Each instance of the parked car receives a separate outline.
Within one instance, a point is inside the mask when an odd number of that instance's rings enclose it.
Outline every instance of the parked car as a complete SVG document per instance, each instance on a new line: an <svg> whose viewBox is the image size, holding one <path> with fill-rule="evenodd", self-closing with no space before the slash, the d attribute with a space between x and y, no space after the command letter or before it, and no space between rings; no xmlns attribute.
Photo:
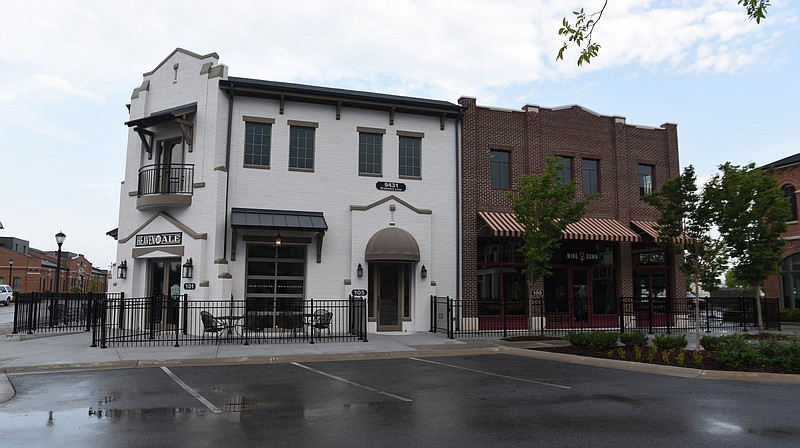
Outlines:
<svg viewBox="0 0 800 448"><path fill-rule="evenodd" d="M9 306L12 300L13 291L10 285L2 284L0 287L0 302L4 306Z"/></svg>
<svg viewBox="0 0 800 448"><path fill-rule="evenodd" d="M695 301L699 301L699 306L701 310L706 308L706 300L703 298L697 298L694 294L690 293L687 293L687 306L688 304L690 310L694 310L695 306Z"/></svg>

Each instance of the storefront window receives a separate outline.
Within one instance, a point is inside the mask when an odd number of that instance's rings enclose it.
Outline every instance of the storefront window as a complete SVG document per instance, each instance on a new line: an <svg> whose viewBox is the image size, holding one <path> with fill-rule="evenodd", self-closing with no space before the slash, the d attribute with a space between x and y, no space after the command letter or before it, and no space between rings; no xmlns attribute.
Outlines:
<svg viewBox="0 0 800 448"><path fill-rule="evenodd" d="M482 240L478 240L478 263L523 263L522 255L519 253L519 249L522 245L522 241Z"/></svg>
<svg viewBox="0 0 800 448"><path fill-rule="evenodd" d="M502 241L492 240L478 240L478 249L477 282L478 302L478 314L482 316L513 315L526 315L526 289L525 276L523 272L524 266L521 262L521 257L518 250L522 242L509 240Z"/></svg>
<svg viewBox="0 0 800 448"><path fill-rule="evenodd" d="M305 289L305 260L306 246L296 246L286 245L279 247L269 245L249 244L247 250L247 270L246 289L247 311L257 313L264 327L269 328L279 323L278 314L287 310L297 311L301 310Z"/></svg>
<svg viewBox="0 0 800 448"><path fill-rule="evenodd" d="M783 304L783 308L788 309L793 309L800 308L800 254L795 254L783 261L780 266L780 280L781 296Z"/></svg>

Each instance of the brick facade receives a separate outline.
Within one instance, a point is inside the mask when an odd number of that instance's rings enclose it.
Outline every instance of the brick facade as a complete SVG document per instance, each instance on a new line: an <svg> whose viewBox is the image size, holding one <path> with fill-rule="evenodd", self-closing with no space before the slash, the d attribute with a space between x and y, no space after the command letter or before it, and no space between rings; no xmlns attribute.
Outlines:
<svg viewBox="0 0 800 448"><path fill-rule="evenodd" d="M0 283L5 283L13 286L15 291L24 292L55 292L56 264L56 251L47 252L27 247L27 241L15 239L26 244L17 246L13 249L0 246ZM82 292L105 292L107 288L107 271L95 268L83 255L62 251L59 291L66 292L76 287ZM8 265L10 259L14 261L13 266Z"/></svg>
<svg viewBox="0 0 800 448"><path fill-rule="evenodd" d="M797 195L800 190L800 154L798 154L765 166L766 167L772 169L771 175L778 180L779 187L790 185L794 187ZM795 220L788 223L787 231L782 236L786 241L783 251L782 261L794 255L800 254L800 221ZM782 291L780 283L780 275L772 275L765 280L764 289L765 297L781 297L781 307L797 308L800 304L796 304L787 303L787 298L792 296L791 291Z"/></svg>
<svg viewBox="0 0 800 448"><path fill-rule="evenodd" d="M586 217L614 219L629 227L631 220L654 221L658 218L657 211L640 199L638 165L645 164L654 166L655 189L666 180L679 174L677 125L665 124L658 128L628 125L623 117L603 116L577 106L550 109L527 105L519 111L478 106L475 99L463 97L458 102L464 109L462 123L462 218L463 224L462 255L463 275L462 279L463 297L468 299L477 297L477 240L488 235L485 223L478 217L477 212L512 212L507 189L491 188L490 150L504 150L510 153L511 180L525 173L535 173L543 167L547 158L555 156L573 157L573 178L582 185L581 160L587 158L599 160L600 196L590 204ZM617 295L633 296L632 263L632 245L655 244L645 236L642 243L617 243ZM685 288L683 276L671 261L670 295L682 295Z"/></svg>

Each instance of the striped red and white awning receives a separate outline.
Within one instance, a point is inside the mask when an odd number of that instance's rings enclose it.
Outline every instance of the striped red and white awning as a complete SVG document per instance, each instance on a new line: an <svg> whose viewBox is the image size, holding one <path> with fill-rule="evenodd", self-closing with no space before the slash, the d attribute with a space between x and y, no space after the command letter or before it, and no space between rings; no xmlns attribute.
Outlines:
<svg viewBox="0 0 800 448"><path fill-rule="evenodd" d="M562 235L562 239L626 242L641 242L640 236L615 219L597 218L583 218L579 221L568 225ZM479 217L489 226L494 236L509 237L523 237L525 229L517 220L513 213L495 212L478 212Z"/></svg>
<svg viewBox="0 0 800 448"><path fill-rule="evenodd" d="M621 242L638 242L642 240L639 235L618 221L613 219L601 218L583 218L579 221L574 223L568 224L566 229L562 233L562 238L574 240L591 240Z"/></svg>
<svg viewBox="0 0 800 448"><path fill-rule="evenodd" d="M658 223L653 221L631 221L631 224L640 229L645 233L654 239L654 241L659 242L660 238L658 230ZM679 244L686 245L691 243L691 238L684 234L679 235L681 236L675 238L674 243Z"/></svg>
<svg viewBox="0 0 800 448"><path fill-rule="evenodd" d="M492 231L493 236L510 237L522 237L525 231L524 227L517 221L515 215L512 213L494 212L478 212L479 217L487 224Z"/></svg>

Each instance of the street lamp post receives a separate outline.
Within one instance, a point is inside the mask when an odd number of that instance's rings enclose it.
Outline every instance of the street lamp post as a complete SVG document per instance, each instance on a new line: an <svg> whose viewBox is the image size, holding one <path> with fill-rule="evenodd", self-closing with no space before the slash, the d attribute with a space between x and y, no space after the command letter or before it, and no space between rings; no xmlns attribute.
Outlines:
<svg viewBox="0 0 800 448"><path fill-rule="evenodd" d="M61 231L55 235L55 237L58 247L57 255L56 278L55 291L57 295L59 293L60 273L60 265L62 250L62 245L66 237Z"/></svg>
<svg viewBox="0 0 800 448"><path fill-rule="evenodd" d="M9 259L9 276L8 283L12 288L13 290L13 283L12 270L14 262L14 260L13 259Z"/></svg>

